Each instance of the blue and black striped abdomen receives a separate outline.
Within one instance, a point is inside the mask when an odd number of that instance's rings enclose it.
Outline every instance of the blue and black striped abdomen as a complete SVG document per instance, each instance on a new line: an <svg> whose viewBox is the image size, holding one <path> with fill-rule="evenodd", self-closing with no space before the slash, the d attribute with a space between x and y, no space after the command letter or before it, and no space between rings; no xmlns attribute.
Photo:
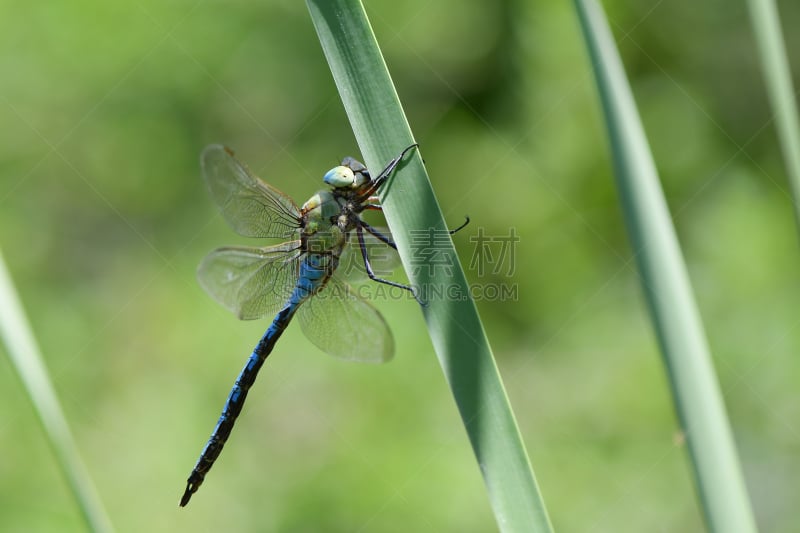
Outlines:
<svg viewBox="0 0 800 533"><path fill-rule="evenodd" d="M291 296L285 306L278 312L270 326L251 354L245 366L240 373L229 395L216 426L187 481L187 487L179 505L185 506L202 483L206 474L210 470L223 448L241 411L248 393L256 378L258 372L300 305L313 295L323 289L338 264L340 249L330 254L307 254L300 263L297 282Z"/></svg>
<svg viewBox="0 0 800 533"><path fill-rule="evenodd" d="M298 276L298 280L290 299L289 305L298 306L312 295L322 290L335 269L338 265L339 258L338 253L328 253L326 254L309 254L301 261Z"/></svg>

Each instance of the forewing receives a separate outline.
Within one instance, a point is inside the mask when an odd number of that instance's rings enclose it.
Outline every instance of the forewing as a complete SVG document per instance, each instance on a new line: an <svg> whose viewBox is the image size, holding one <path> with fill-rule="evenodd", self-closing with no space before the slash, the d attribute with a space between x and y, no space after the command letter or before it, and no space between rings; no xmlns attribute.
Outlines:
<svg viewBox="0 0 800 533"><path fill-rule="evenodd" d="M390 360L394 354L394 346L392 334L383 317L376 308L360 297L349 285L333 277L322 291L311 298L301 306L298 312L301 327L305 335L319 348L329 354L347 360L372 363L382 363Z"/></svg>
<svg viewBox="0 0 800 533"><path fill-rule="evenodd" d="M216 300L243 320L257 319L277 312L287 302L296 283L299 269L299 260L301 256L300 241L296 240L265 248L235 247L220 248L210 253L201 263L198 270L198 278L201 286Z"/></svg>
<svg viewBox="0 0 800 533"><path fill-rule="evenodd" d="M300 212L297 206L288 196L254 176L246 166L235 158L231 150L220 145L210 145L202 152L201 161L203 175L213 198L227 222L239 234L250 237L291 239L297 237L297 232L300 225Z"/></svg>

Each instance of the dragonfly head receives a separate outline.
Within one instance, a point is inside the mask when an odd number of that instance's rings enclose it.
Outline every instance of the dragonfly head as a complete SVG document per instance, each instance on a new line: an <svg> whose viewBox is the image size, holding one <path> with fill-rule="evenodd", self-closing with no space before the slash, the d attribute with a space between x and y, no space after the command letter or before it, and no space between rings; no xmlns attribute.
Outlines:
<svg viewBox="0 0 800 533"><path fill-rule="evenodd" d="M334 188L351 189L358 189L370 181L368 174L357 169L355 172L348 166L341 165L333 168L325 174L323 181Z"/></svg>

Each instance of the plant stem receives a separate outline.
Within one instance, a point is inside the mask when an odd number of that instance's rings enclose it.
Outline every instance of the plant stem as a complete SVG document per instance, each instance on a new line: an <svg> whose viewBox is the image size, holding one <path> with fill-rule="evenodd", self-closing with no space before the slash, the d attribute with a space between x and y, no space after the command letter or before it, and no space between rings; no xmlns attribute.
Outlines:
<svg viewBox="0 0 800 533"><path fill-rule="evenodd" d="M401 168L396 179L402 179L402 189L385 195L384 211L412 285L422 288L428 305L422 309L433 344L457 405L483 475L497 522L501 530L509 532L548 532L551 527L488 341L444 221L421 157L415 152ZM361 151L369 169L376 169L414 142L409 126L362 5L358 0L307 0L309 10ZM435 246L436 257L448 259L448 268L419 262L432 243L424 237L438 231ZM464 297L443 297L433 293L446 289L446 294Z"/></svg>
<svg viewBox="0 0 800 533"><path fill-rule="evenodd" d="M689 447L697 487L710 530L722 533L753 533L756 528L727 417L701 322L682 255L658 178L654 162L614 40L602 9L595 0L574 0L591 60L601 100L615 165L615 172L628 232L633 247L645 295L661 348L681 425Z"/></svg>

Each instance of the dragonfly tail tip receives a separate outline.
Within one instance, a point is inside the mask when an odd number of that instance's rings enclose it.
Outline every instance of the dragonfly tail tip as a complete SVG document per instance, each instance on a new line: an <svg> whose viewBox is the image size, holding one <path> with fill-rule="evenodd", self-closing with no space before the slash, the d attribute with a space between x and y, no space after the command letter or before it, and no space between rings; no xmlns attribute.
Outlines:
<svg viewBox="0 0 800 533"><path fill-rule="evenodd" d="M185 507L189 502L193 493L197 491L197 486L189 482L183 495L180 501L180 507Z"/></svg>

